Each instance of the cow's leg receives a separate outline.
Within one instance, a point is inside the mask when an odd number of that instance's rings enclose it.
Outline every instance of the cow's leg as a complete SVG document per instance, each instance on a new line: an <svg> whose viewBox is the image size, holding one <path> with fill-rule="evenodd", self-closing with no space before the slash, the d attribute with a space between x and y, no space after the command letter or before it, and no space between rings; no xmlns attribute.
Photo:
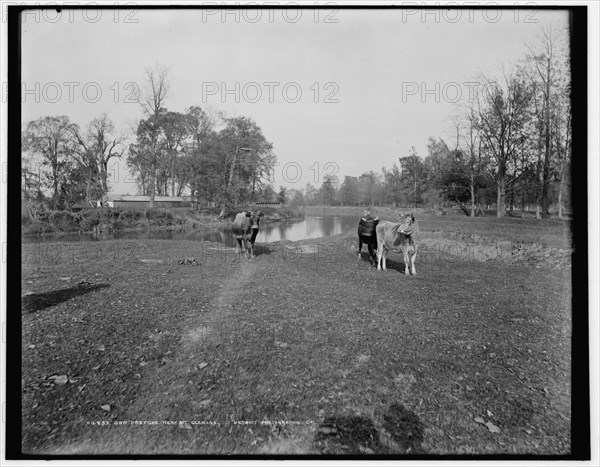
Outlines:
<svg viewBox="0 0 600 467"><path fill-rule="evenodd" d="M236 248L235 250L236 254L240 253L240 255L243 251L242 243L242 239L238 238L236 239L237 241Z"/></svg>
<svg viewBox="0 0 600 467"><path fill-rule="evenodd" d="M358 254L357 259L360 259L361 257L362 245L362 241L359 235L359 239L358 244L359 245L358 250Z"/></svg>
<svg viewBox="0 0 600 467"><path fill-rule="evenodd" d="M388 251L384 246L383 253L383 270L386 271L387 269L387 255Z"/></svg>
<svg viewBox="0 0 600 467"><path fill-rule="evenodd" d="M417 255L417 249L415 246L411 261L411 271L413 275L416 275L416 271L415 262Z"/></svg>
<svg viewBox="0 0 600 467"><path fill-rule="evenodd" d="M377 270L381 270L381 266L383 251L383 244L378 243L377 252Z"/></svg>
<svg viewBox="0 0 600 467"><path fill-rule="evenodd" d="M253 249L257 235L259 231L259 229L257 228L253 228L252 230L252 234L249 240L250 242L251 257L254 257Z"/></svg>
<svg viewBox="0 0 600 467"><path fill-rule="evenodd" d="M252 247L249 239L246 239L245 242L246 256L249 260L251 257Z"/></svg>
<svg viewBox="0 0 600 467"><path fill-rule="evenodd" d="M402 245L403 259L404 259L405 267L405 275L409 275L409 262L410 262L408 250L408 246L406 245Z"/></svg>

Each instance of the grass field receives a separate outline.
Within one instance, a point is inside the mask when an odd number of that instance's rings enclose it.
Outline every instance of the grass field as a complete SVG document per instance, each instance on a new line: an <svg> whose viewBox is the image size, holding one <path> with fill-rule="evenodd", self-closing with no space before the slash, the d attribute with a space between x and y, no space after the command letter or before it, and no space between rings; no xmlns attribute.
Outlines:
<svg viewBox="0 0 600 467"><path fill-rule="evenodd" d="M417 260L417 276L405 276L400 254L390 254L387 272L377 272L365 258L356 259L355 232L317 240L257 245L255 259L238 258L232 250L210 243L152 240L23 246L22 302L23 452L38 454L566 454L570 452L571 279L568 225L555 221L539 224L512 219L422 218L423 250ZM470 253L471 246L507 243L508 252L493 258Z"/></svg>

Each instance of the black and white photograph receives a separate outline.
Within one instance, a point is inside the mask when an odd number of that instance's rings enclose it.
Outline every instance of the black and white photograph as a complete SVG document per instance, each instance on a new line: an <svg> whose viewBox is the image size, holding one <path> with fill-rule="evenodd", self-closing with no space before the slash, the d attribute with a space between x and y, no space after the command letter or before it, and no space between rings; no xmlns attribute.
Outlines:
<svg viewBox="0 0 600 467"><path fill-rule="evenodd" d="M598 87L597 3L543 5L526 2L483 4L309 2L136 4L66 2L49 5L3 2L2 151L3 398L2 451L8 466L24 461L111 460L379 460L588 461L598 454L598 317L589 300L597 296L597 223Z"/></svg>

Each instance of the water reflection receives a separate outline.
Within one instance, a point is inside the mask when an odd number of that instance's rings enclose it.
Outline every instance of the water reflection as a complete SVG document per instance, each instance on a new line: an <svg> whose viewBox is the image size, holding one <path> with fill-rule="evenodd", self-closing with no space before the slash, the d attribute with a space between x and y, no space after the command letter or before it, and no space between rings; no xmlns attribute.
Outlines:
<svg viewBox="0 0 600 467"><path fill-rule="evenodd" d="M266 243L284 240L296 241L306 239L325 237L338 234L348 230L356 229L359 217L351 215L339 215L337 216L306 216L304 220L293 222L283 222L261 225L260 231L257 237L257 243ZM214 228L205 228L186 231L168 231L122 232L74 235L68 235L57 237L48 236L44 237L22 237L22 243L54 242L59 241L63 242L96 241L115 239L135 240L140 239L164 239L217 242L233 247L236 241L229 226L219 226Z"/></svg>

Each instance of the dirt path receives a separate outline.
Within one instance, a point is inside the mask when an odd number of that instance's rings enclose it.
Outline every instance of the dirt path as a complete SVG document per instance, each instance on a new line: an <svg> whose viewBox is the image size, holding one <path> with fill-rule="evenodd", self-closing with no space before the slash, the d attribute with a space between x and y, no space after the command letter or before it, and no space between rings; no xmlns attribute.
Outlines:
<svg viewBox="0 0 600 467"><path fill-rule="evenodd" d="M183 351L187 353L194 352L209 341L214 341L219 338L218 334L219 330L209 326L209 323L216 323L226 321L228 315L232 313L232 308L236 300L243 291L244 287L250 282L253 272L256 272L255 263L248 261L241 261L233 272L230 277L226 279L222 285L218 286L219 290L217 295L208 307L211 311L209 313L202 315L202 324L192 329L182 337L182 343Z"/></svg>

